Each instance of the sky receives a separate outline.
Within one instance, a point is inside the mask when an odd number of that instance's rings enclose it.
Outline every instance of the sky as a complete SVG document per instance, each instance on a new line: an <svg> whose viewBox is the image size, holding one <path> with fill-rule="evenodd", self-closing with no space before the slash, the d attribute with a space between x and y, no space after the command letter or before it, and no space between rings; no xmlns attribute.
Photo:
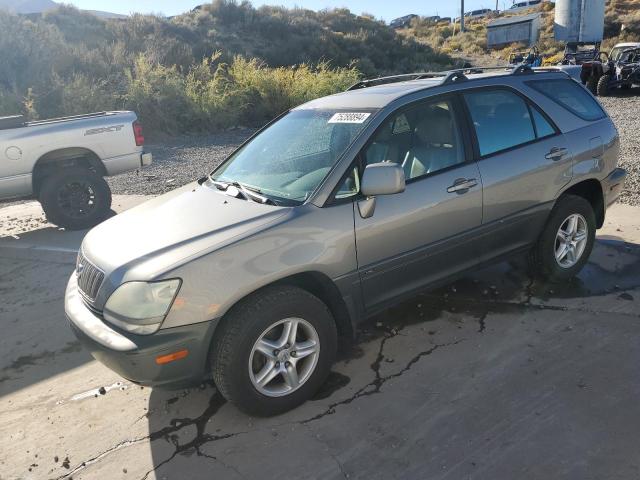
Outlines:
<svg viewBox="0 0 640 480"><path fill-rule="evenodd" d="M251 2L256 6L265 4L292 7L297 6L314 10L318 10L329 7L346 7L358 14L364 12L372 14L387 21L411 13L427 16L435 15L455 17L459 15L460 7L460 0L404 0L398 1L378 0L255 0ZM127 14L135 12L146 13L157 13L169 16L185 12L207 0L66 0L81 9L108 11L114 13ZM465 0L465 11L482 8L495 8L497 0ZM499 0L499 9L508 8L514 0Z"/></svg>

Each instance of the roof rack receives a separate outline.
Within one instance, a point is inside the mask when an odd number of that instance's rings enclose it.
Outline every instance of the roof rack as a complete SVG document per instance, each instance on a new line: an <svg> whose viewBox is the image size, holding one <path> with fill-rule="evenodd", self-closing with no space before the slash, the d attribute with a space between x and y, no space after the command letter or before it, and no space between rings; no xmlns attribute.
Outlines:
<svg viewBox="0 0 640 480"><path fill-rule="evenodd" d="M356 83L348 88L347 91L355 90L380 85L405 81L425 79L428 78L445 77L448 72L420 72L418 73L402 74L369 79L363 80Z"/></svg>
<svg viewBox="0 0 640 480"><path fill-rule="evenodd" d="M513 75L521 75L534 73L534 71L529 65L520 65L516 67L507 66L491 67L473 67L437 72L426 72L396 75L363 80L353 85L346 90L349 91L393 83L433 78L442 78L441 85L447 85L456 82L468 80L466 75L483 73L487 71L498 70L503 70L506 74Z"/></svg>

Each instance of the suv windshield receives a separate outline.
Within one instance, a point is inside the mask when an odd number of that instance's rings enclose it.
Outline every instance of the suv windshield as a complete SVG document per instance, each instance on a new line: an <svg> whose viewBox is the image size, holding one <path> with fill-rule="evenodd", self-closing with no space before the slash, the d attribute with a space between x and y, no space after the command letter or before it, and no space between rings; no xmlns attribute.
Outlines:
<svg viewBox="0 0 640 480"><path fill-rule="evenodd" d="M638 55L638 52L640 52L640 48L631 46L625 47L613 47L609 56L609 59L615 62L633 62Z"/></svg>
<svg viewBox="0 0 640 480"><path fill-rule="evenodd" d="M219 182L240 184L274 200L289 204L303 203L320 184L345 150L373 117L374 110L347 111L325 110L293 110L261 132L254 138L235 153L213 173L212 178Z"/></svg>

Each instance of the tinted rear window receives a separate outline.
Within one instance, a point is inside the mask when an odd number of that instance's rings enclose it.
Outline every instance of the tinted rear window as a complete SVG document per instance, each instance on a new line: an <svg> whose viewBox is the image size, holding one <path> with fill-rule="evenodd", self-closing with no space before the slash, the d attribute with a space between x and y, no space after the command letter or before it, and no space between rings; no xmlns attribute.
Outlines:
<svg viewBox="0 0 640 480"><path fill-rule="evenodd" d="M572 113L585 120L590 121L594 121L604 118L606 114L598 103L584 88L574 81L569 79L558 79L556 80L542 80L525 82L531 87L554 101Z"/></svg>
<svg viewBox="0 0 640 480"><path fill-rule="evenodd" d="M536 139L535 133L527 104L521 97L510 91L502 89L482 90L464 94L475 129L481 156L485 156L527 143Z"/></svg>

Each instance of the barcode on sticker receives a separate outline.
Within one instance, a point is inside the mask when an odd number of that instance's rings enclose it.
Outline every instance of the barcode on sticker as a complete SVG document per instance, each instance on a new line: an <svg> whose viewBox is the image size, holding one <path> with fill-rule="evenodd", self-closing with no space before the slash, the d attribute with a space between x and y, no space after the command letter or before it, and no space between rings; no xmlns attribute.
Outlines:
<svg viewBox="0 0 640 480"><path fill-rule="evenodd" d="M364 122L370 115L370 113L358 112L344 112L340 113L336 113L329 119L328 123L345 123L360 124Z"/></svg>

